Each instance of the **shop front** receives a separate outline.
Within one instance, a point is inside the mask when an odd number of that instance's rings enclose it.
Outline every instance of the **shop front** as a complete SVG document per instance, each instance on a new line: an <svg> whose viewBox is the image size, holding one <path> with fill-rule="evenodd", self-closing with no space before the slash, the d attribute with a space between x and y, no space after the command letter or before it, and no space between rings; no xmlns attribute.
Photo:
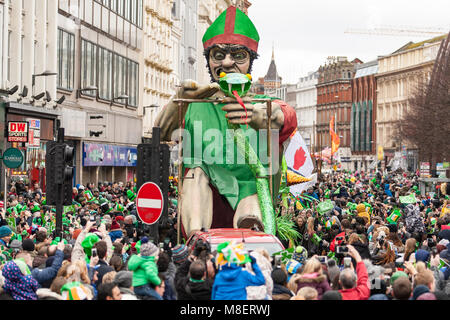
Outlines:
<svg viewBox="0 0 450 320"><path fill-rule="evenodd" d="M7 169L6 173L8 179L8 183L19 180L21 177L24 181L25 185L32 187L37 183L45 193L45 165L46 145L48 141L54 140L56 129L56 120L59 114L58 112L53 110L25 105L17 103L8 102L5 109L6 113L4 126L7 127L9 122L28 122L27 142L8 142L8 139L5 139L5 149L12 147L21 150L24 156L24 161L20 167L15 169Z"/></svg>

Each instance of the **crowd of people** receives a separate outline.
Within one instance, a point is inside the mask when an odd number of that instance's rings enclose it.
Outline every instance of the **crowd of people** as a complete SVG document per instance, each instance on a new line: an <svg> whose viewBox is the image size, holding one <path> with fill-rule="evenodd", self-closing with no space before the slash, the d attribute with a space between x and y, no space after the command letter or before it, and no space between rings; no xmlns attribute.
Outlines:
<svg viewBox="0 0 450 320"><path fill-rule="evenodd" d="M171 180L169 215L159 225L159 243L153 243L149 230L139 219L135 206L136 188L132 182L77 185L73 190L73 204L64 208L61 234L55 233L56 209L46 204L45 197L38 184L26 185L20 180L11 185L0 218L0 299L5 300L447 300L450 296L450 211L447 186L443 184L433 193L421 194L416 174L390 173L338 172L321 177L321 181L298 197L290 195L284 213L292 219L296 236L284 242L286 252L271 256L264 247L248 252L243 243L225 242L212 251L209 243L200 241L192 248L177 242L177 219L176 184Z"/></svg>

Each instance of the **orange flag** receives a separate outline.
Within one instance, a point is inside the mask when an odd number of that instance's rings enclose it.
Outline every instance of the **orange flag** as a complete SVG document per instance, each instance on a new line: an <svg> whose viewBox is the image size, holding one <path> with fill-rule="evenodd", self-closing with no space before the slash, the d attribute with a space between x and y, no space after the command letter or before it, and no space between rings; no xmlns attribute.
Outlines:
<svg viewBox="0 0 450 320"><path fill-rule="evenodd" d="M340 140L339 136L335 133L334 128L334 117L333 115L330 121L330 127L331 145L331 152L332 154L336 153L338 149L340 144Z"/></svg>

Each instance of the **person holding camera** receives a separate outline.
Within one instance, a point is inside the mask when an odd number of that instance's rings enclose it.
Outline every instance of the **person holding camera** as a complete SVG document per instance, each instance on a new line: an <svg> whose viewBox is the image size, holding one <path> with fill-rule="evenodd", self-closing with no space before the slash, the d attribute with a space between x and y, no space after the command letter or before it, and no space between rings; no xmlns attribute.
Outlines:
<svg viewBox="0 0 450 320"><path fill-rule="evenodd" d="M246 288L249 286L257 286L264 285L266 281L256 261L256 258L248 254L243 248L243 243L237 244L228 241L219 245L217 249L217 264L219 265L219 269L214 281L211 298L213 300L247 300L247 292ZM250 262L254 275L242 267L248 262Z"/></svg>
<svg viewBox="0 0 450 320"><path fill-rule="evenodd" d="M351 245L347 245L348 251L348 255L354 259L356 263L356 274L351 263L349 268L344 268L340 273L339 278L339 282L342 288L342 289L338 291L342 294L342 300L367 300L370 296L370 288L368 285L368 275L366 267L362 260L360 255L356 249Z"/></svg>

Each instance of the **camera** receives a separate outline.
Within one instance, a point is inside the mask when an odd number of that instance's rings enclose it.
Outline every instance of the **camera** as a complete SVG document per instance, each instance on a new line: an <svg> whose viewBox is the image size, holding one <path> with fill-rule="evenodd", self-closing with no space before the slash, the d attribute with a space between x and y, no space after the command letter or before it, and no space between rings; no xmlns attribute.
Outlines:
<svg viewBox="0 0 450 320"><path fill-rule="evenodd" d="M97 250L98 249L94 248L92 250L92 257L96 257L97 255Z"/></svg>
<svg viewBox="0 0 450 320"><path fill-rule="evenodd" d="M274 256L274 264L275 268L276 268L281 266L281 256L277 255L278 256Z"/></svg>
<svg viewBox="0 0 450 320"><path fill-rule="evenodd" d="M95 216L91 215L89 220L92 222L95 222L96 220Z"/></svg>
<svg viewBox="0 0 450 320"><path fill-rule="evenodd" d="M348 247L346 246L337 246L336 249L336 254L345 254L349 252L348 249Z"/></svg>
<svg viewBox="0 0 450 320"><path fill-rule="evenodd" d="M319 256L317 257L321 264L326 264L327 262L327 256Z"/></svg>

